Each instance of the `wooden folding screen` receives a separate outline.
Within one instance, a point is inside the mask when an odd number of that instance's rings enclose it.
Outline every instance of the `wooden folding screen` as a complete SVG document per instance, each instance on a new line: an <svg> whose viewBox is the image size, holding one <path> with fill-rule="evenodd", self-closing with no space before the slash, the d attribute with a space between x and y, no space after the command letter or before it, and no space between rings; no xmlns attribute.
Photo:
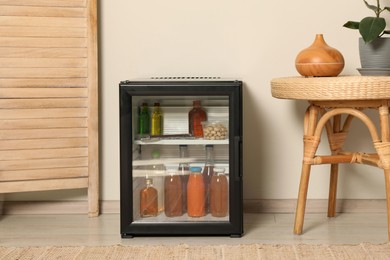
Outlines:
<svg viewBox="0 0 390 260"><path fill-rule="evenodd" d="M96 0L0 0L0 193L6 193L62 189L88 188L89 216L98 216L98 123L97 48L97 23Z"/></svg>

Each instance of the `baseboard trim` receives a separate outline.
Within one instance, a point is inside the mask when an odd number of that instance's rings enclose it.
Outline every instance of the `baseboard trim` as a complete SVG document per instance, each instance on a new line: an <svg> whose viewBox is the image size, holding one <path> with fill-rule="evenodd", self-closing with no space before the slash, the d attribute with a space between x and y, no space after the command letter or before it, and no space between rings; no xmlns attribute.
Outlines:
<svg viewBox="0 0 390 260"><path fill-rule="evenodd" d="M244 200L244 212L249 213L295 213L297 199L279 199L257 200ZM385 199L338 199L336 202L336 212L341 213L366 213L371 212L382 213L387 212L387 207ZM322 213L327 212L328 208L328 199L308 199L306 206L306 213Z"/></svg>
<svg viewBox="0 0 390 260"><path fill-rule="evenodd" d="M5 215L30 214L87 214L88 210L88 205L87 201L0 201L0 214ZM295 213L296 199L271 199L257 200L244 200L243 207L245 213ZM336 212L343 213L369 213L367 212L383 213L387 212L386 203L386 199L338 199L336 206ZM327 200L323 199L311 199L307 201L306 213L322 213L327 212ZM120 211L120 201L100 201L100 214L118 214Z"/></svg>

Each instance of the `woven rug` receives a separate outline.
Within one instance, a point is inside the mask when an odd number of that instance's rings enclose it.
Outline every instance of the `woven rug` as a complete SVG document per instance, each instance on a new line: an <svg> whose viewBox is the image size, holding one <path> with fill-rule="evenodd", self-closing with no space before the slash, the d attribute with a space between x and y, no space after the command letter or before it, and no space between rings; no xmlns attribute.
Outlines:
<svg viewBox="0 0 390 260"><path fill-rule="evenodd" d="M65 246L57 247L0 247L0 259L12 260L15 259L77 259L121 259L148 259L152 260L163 259L234 259L289 259L311 259L351 259L355 260L362 259L390 259L390 243L376 245L367 243L363 243L356 245L273 245L259 244L237 245L216 245L204 246L182 245L170 246L166 245L156 246L121 246L123 245L91 247L87 246L77 247L69 247Z"/></svg>

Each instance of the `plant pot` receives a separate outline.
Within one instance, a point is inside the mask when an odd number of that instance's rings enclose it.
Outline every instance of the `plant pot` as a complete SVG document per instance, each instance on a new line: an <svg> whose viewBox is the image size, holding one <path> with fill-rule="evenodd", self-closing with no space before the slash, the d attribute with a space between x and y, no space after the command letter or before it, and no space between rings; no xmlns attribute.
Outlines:
<svg viewBox="0 0 390 260"><path fill-rule="evenodd" d="M370 43L365 43L363 38L359 38L359 49L361 65L363 69L369 69L372 71L376 69L380 69L386 71L386 69L390 69L390 38L379 38L375 40Z"/></svg>

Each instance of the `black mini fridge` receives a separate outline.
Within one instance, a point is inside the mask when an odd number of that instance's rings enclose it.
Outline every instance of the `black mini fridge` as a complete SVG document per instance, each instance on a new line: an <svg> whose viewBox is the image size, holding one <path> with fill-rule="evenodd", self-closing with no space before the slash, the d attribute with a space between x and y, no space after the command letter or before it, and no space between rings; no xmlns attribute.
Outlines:
<svg viewBox="0 0 390 260"><path fill-rule="evenodd" d="M212 235L241 237L243 233L242 145L243 141L242 105L242 82L238 80L227 80L203 78L159 78L147 80L122 81L119 85L120 91L120 231L123 238L138 236L205 236Z"/></svg>

